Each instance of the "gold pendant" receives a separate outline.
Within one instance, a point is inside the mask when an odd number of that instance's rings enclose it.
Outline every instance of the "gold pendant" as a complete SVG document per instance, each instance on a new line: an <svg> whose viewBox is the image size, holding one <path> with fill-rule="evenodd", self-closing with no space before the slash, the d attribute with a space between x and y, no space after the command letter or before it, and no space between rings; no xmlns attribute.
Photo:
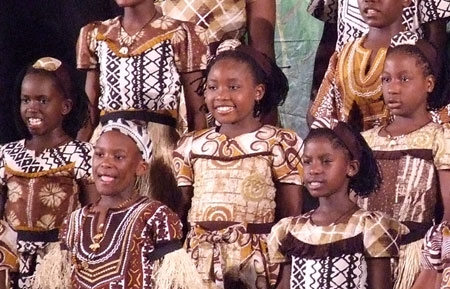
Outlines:
<svg viewBox="0 0 450 289"><path fill-rule="evenodd" d="M87 261L83 261L81 264L81 266L83 270L87 270L89 267L89 265Z"/></svg>
<svg viewBox="0 0 450 289"><path fill-rule="evenodd" d="M129 51L128 47L124 46L120 48L119 51L121 54L128 54L128 49Z"/></svg>
<svg viewBox="0 0 450 289"><path fill-rule="evenodd" d="M100 248L100 244L96 242L90 245L89 246L90 249L95 252L96 250Z"/></svg>

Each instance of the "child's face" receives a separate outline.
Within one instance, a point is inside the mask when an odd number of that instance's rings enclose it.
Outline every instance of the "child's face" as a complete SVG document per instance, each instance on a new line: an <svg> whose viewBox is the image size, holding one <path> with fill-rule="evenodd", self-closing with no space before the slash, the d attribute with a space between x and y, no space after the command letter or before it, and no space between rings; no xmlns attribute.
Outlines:
<svg viewBox="0 0 450 289"><path fill-rule="evenodd" d="M93 161L93 173L95 184L99 194L111 196L120 195L125 192L133 191L135 182L137 176L143 175L147 169L147 165L143 159L141 154L135 142L129 137L117 131L112 130L102 134L95 145Z"/></svg>
<svg viewBox="0 0 450 289"><path fill-rule="evenodd" d="M154 0L115 0L116 4L120 7L130 7L139 6L140 4L147 3L147 4L151 2L152 4Z"/></svg>
<svg viewBox="0 0 450 289"><path fill-rule="evenodd" d="M371 27L382 28L389 26L395 22L402 21L402 16L403 8L408 6L411 0L376 0L378 1L370 0L358 0L359 9L362 16L367 25Z"/></svg>
<svg viewBox="0 0 450 289"><path fill-rule="evenodd" d="M234 125L238 126L242 129L250 125L253 127L254 122L258 121L253 115L254 108L256 100L262 98L264 94L264 85L260 84L256 84L250 68L247 64L231 59L223 59L213 65L208 75L206 84L205 99L206 104L209 110L217 121L224 125Z"/></svg>
<svg viewBox="0 0 450 289"><path fill-rule="evenodd" d="M34 73L25 76L22 82L21 91L20 111L22 120L26 125L31 135L48 135L57 130L62 129L62 123L64 118L70 111L72 107L72 103L71 100L65 99L62 92L55 86L55 84L51 78L42 74Z"/></svg>
<svg viewBox="0 0 450 289"><path fill-rule="evenodd" d="M313 197L328 197L338 193L347 195L349 180L349 176L354 176L358 170L358 165L356 161L351 161L342 147L333 147L332 143L326 137L318 137L307 141L302 158L304 169L303 174L304 184Z"/></svg>
<svg viewBox="0 0 450 289"><path fill-rule="evenodd" d="M417 113L421 114L426 113L427 101L428 94L433 91L435 82L433 75L425 76L423 68L419 65L417 65L417 61L415 57L407 55L403 53L393 53L386 58L382 75L382 89L384 100L390 111L393 115L407 117L412 117Z"/></svg>

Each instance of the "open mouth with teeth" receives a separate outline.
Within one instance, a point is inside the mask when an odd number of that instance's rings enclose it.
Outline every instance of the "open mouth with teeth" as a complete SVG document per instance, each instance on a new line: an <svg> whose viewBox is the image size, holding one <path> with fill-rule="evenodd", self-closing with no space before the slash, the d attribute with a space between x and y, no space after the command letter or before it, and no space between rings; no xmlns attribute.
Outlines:
<svg viewBox="0 0 450 289"><path fill-rule="evenodd" d="M29 118L28 120L28 124L31 126L38 126L42 124L42 119L38 118Z"/></svg>
<svg viewBox="0 0 450 289"><path fill-rule="evenodd" d="M233 109L234 111L234 106L218 106L214 108L216 109L215 110L219 113L227 113L232 111Z"/></svg>
<svg viewBox="0 0 450 289"><path fill-rule="evenodd" d="M105 175L100 175L99 177L102 182L109 183L115 180L115 178L111 176Z"/></svg>

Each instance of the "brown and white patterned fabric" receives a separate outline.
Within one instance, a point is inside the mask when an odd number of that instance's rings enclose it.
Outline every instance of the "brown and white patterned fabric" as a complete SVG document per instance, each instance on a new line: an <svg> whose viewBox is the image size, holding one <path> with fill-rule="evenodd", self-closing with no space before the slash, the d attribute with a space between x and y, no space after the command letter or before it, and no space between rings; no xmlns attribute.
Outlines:
<svg viewBox="0 0 450 289"><path fill-rule="evenodd" d="M297 217L291 217L283 219L274 226L268 240L268 246L271 261L277 263L291 263L290 289L316 289L327 288L331 289L362 288L368 288L367 277L367 260L375 258L392 258L398 256L400 235L403 231L401 224L379 212L370 212L359 209L352 214L347 222L334 223L328 226L319 226L313 223L311 219L312 211Z"/></svg>
<svg viewBox="0 0 450 289"><path fill-rule="evenodd" d="M50 243L57 241L58 230L62 224L65 217L76 209L80 207L79 195L80 191L80 182L92 183L92 171L91 167L93 148L91 144L74 140L54 148L45 149L40 155L36 155L25 147L25 140L5 144L0 150L0 184L7 187L5 210L5 218L12 229L18 232L17 241L17 252L20 263L19 268L19 279L17 284L23 288L31 288L32 276L40 256L44 255L46 246Z"/></svg>
<svg viewBox="0 0 450 289"><path fill-rule="evenodd" d="M367 26L361 16L358 5L358 0L311 0L308 7L308 12L315 17L323 21L333 23L337 23L338 37L336 47L337 52L348 42L362 36L367 30ZM419 34L423 38L422 24L445 18L450 17L450 2L447 0L412 0L411 5L403 10L403 23L408 30Z"/></svg>
<svg viewBox="0 0 450 289"><path fill-rule="evenodd" d="M120 110L148 110L152 111L167 110L178 110L181 92L180 73L189 72L205 69L207 60L207 51L205 30L200 27L163 16L152 21L142 30L143 34L131 45L128 54L120 53L119 33L121 29L121 16L101 22L92 22L81 29L77 45L77 68L82 69L100 69L100 75L101 95L99 101L99 109L108 112Z"/></svg>
<svg viewBox="0 0 450 289"><path fill-rule="evenodd" d="M223 288L224 275L235 271L245 277L248 288L267 288L275 283L279 266L274 266L267 261L266 237L270 230L270 225L275 219L275 198L276 192L275 183L301 185L302 164L300 160L302 141L293 131L266 125L255 131L243 134L234 138L229 138L212 128L188 134L183 137L174 153L174 164L179 186L194 186L194 193L188 219L192 228L187 237L186 244L189 252L204 280L210 288ZM231 222L237 225L217 230L209 230L197 225L206 222ZM268 227L266 231L257 233L249 227L260 225Z"/></svg>
<svg viewBox="0 0 450 289"><path fill-rule="evenodd" d="M450 224L446 221L432 227L427 233L424 240L422 252L421 267L423 269L436 271L441 274L442 278L439 288L444 289L450 287L450 266L449 262L450 258Z"/></svg>
<svg viewBox="0 0 450 289"><path fill-rule="evenodd" d="M427 229L431 226L436 217L436 205L439 195L437 171L450 169L450 131L448 127L431 122L411 133L396 137L386 137L378 135L382 127L363 132L363 136L372 149L381 169L383 180L381 187L367 198L358 200L358 204L364 209L381 211L394 218L411 226L412 230L419 240L423 238ZM407 270L405 274L399 273L396 283L394 288L409 288L407 284L412 284L420 269L417 261L420 257L420 250L421 240L402 246L399 264L400 271Z"/></svg>
<svg viewBox="0 0 450 289"><path fill-rule="evenodd" d="M175 0L163 0L160 5L164 14L173 18L194 23L207 29L207 38L209 43L218 42L227 39L239 39L243 37L246 27L246 6L248 2L253 2L258 0Z"/></svg>
<svg viewBox="0 0 450 289"><path fill-rule="evenodd" d="M169 208L158 202L142 197L139 201L128 207L116 209L109 209L104 226L104 235L95 251L91 248L97 229L97 223L98 213L92 212L89 205L76 211L67 218L61 231L60 238L63 246L69 250L72 264L72 279L71 283L73 289L89 288L106 289L114 288L119 289L137 288L148 289L154 288L152 276L157 267L156 261L161 259L165 254L180 248L180 240L182 236L182 225L176 214L172 212Z"/></svg>

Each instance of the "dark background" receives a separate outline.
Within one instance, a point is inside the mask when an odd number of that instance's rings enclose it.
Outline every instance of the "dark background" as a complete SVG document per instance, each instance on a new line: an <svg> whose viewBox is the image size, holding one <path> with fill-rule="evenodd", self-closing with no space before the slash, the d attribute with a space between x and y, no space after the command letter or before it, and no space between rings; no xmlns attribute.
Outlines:
<svg viewBox="0 0 450 289"><path fill-rule="evenodd" d="M13 114L11 109L17 74L26 66L37 59L44 56L52 56L60 59L75 67L75 46L80 28L89 22L95 20L102 20L113 17L119 14L120 10L116 5L114 0L0 0L0 144L14 140L18 138L13 119ZM83 85L84 75L77 71L76 78L78 85Z"/></svg>

